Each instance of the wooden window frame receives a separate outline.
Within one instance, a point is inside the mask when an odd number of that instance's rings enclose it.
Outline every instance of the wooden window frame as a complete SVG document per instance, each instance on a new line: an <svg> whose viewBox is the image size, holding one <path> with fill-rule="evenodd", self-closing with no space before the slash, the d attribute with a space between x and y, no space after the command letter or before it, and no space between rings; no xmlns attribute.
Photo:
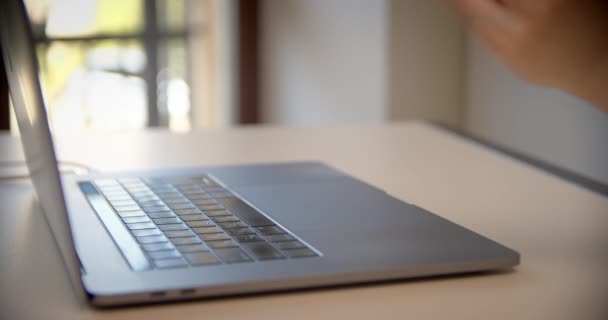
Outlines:
<svg viewBox="0 0 608 320"><path fill-rule="evenodd" d="M259 68L260 8L258 0L240 0L237 7L238 25L238 82L237 87L239 99L238 100L238 124L255 124L260 122L259 111Z"/></svg>
<svg viewBox="0 0 608 320"><path fill-rule="evenodd" d="M260 122L259 107L260 72L259 65L260 13L260 6L258 0L240 0L238 4L238 63L239 67L238 88L239 101L238 110L238 124L255 124ZM10 130L10 123L9 90L3 61L0 59L0 130ZM159 122L157 110L153 110L157 112L149 112L149 125L158 125ZM153 8L149 8L145 12L152 17ZM147 97L155 102L156 95ZM150 40L155 35L147 35L146 40ZM154 77L147 77L149 81L154 81ZM48 39L36 39L39 41L50 40ZM149 86L155 87L153 83L148 83ZM154 92L156 90L147 90ZM156 105L152 103L148 105Z"/></svg>
<svg viewBox="0 0 608 320"><path fill-rule="evenodd" d="M4 65L4 60L0 58L0 130L10 130L10 119L9 98L9 94L8 83L6 75L6 71Z"/></svg>

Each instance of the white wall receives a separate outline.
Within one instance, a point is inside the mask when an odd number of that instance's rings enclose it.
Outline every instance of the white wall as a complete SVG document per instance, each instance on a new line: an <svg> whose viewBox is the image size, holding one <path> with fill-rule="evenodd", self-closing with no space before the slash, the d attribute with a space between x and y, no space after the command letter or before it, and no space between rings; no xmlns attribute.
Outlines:
<svg viewBox="0 0 608 320"><path fill-rule="evenodd" d="M475 134L548 162L608 184L608 115L578 99L557 91L535 87L525 83L514 76L476 41L469 40L468 55L469 70L467 82L467 109L465 115L465 127Z"/></svg>
<svg viewBox="0 0 608 320"><path fill-rule="evenodd" d="M442 0L263 0L262 5L263 27L261 60L262 86L262 119L267 122L291 125L346 123L377 123L390 120L429 119L458 126L463 124L471 132L500 144L608 184L608 116L577 99L556 91L532 87L517 79L475 42L466 41L458 19Z"/></svg>
<svg viewBox="0 0 608 320"><path fill-rule="evenodd" d="M390 86L390 120L426 119L457 127L461 126L464 94L463 76L464 68L464 34L460 20L455 11L442 0L392 0L390 7L390 58L389 62Z"/></svg>
<svg viewBox="0 0 608 320"><path fill-rule="evenodd" d="M263 121L290 125L340 123L378 123L386 119L387 107L386 40L387 8L386 1L354 0L265 0L261 2L262 28L261 74L262 78L261 105Z"/></svg>
<svg viewBox="0 0 608 320"><path fill-rule="evenodd" d="M463 33L455 13L441 0L263 0L262 5L262 37L261 68L262 80L261 101L264 121L285 124L352 123L376 123L390 120L427 119L458 126L462 118L462 85Z"/></svg>

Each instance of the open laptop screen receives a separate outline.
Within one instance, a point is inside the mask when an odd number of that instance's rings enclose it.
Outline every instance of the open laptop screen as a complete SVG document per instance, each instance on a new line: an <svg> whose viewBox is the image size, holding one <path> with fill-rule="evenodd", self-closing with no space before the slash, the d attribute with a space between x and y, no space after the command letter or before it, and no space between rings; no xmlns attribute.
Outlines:
<svg viewBox="0 0 608 320"><path fill-rule="evenodd" d="M0 42L12 99L28 167L35 190L59 248L67 265L74 286L81 288L80 267L74 247L57 164L38 77L37 63L35 58L31 32L24 6L21 0L1 0L0 5Z"/></svg>

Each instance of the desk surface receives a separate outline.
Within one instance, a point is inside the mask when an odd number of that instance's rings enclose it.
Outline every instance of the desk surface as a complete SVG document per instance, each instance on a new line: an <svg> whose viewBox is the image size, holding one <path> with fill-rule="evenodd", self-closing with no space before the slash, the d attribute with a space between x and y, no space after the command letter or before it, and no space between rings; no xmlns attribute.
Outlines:
<svg viewBox="0 0 608 320"><path fill-rule="evenodd" d="M608 199L429 125L418 123L405 123L386 126L362 127L290 128L257 127L201 131L180 135L157 131L110 134L91 133L84 136L59 138L57 142L59 158L65 161L75 161L103 170L127 170L293 160L321 160L368 182L403 200L416 204L518 250L522 255L522 264L512 272L421 280L251 296L109 310L96 310L80 304L75 298L53 242L29 183L0 183L0 319L171 319L175 318L234 319L394 318L401 319L607 319L608 313ZM0 160L18 160L21 153L17 138L0 135Z"/></svg>

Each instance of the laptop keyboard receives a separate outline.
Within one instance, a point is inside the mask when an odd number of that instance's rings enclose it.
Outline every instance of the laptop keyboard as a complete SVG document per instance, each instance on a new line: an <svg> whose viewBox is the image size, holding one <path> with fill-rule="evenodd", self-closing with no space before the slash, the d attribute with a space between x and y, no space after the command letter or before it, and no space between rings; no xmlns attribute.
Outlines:
<svg viewBox="0 0 608 320"><path fill-rule="evenodd" d="M112 180L95 180L94 184L112 207L141 248L152 266L157 269L178 268L209 265L240 263L248 263L258 261L315 257L319 255L291 234L207 176L189 177L134 178Z"/></svg>

